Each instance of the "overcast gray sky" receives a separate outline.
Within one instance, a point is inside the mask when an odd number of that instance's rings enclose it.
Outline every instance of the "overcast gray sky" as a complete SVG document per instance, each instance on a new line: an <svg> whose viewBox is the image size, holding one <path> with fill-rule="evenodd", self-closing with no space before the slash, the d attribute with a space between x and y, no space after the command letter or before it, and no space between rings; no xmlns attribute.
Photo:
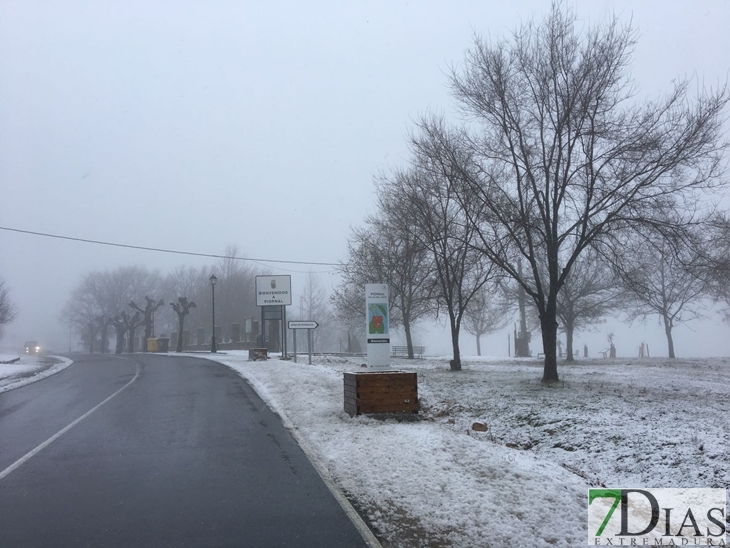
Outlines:
<svg viewBox="0 0 730 548"><path fill-rule="evenodd" d="M2 0L0 12L0 226L139 245L215 253L234 243L249 257L335 263L344 257L348 233L373 207L372 175L407 159L405 139L411 120L428 109L453 112L445 73L461 60L475 33L506 36L521 22L548 11L548 1L364 2L187 2L183 1L107 2L45 2ZM615 12L640 31L632 69L642 97L652 97L668 89L673 78L695 74L699 83L714 86L728 79L730 1L569 1L587 25ZM59 325L58 312L82 272L139 263L166 271L182 263L201 267L211 261L52 240L0 231L0 271L22 313L0 343L18 345L31 337L61 346L68 332ZM692 326L708 336L700 340L688 330L676 344L680 354L706 355L729 354L728 327L706 322Z"/></svg>

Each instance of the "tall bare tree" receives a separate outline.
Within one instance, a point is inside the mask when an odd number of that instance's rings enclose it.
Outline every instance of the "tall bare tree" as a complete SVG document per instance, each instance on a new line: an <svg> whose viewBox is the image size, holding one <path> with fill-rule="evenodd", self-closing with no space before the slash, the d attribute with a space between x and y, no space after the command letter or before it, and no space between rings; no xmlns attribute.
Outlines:
<svg viewBox="0 0 730 548"><path fill-rule="evenodd" d="M100 319L103 319L102 310L94 294L89 290L90 278L94 273L84 275L80 284L74 288L68 300L65 304L61 312L61 319L70 327L78 332L84 341L89 352L93 354L96 338L100 328Z"/></svg>
<svg viewBox="0 0 730 548"><path fill-rule="evenodd" d="M475 226L469 222L456 197L455 189L462 174L461 170L442 171L433 167L431 159L426 156L417 156L411 169L397 172L391 180L383 182L378 189L381 202L391 209L391 215L404 219L414 227L414 233L423 247L428 251L432 264L432 276L437 290L435 294L438 312L445 312L448 318L452 343L453 358L450 363L451 371L461 371L461 363L459 339L463 316L471 300L486 283L495 277L495 270L491 262L475 250Z"/></svg>
<svg viewBox="0 0 730 548"><path fill-rule="evenodd" d="M637 100L628 70L636 33L613 18L591 28L577 22L577 14L556 3L542 22L526 22L507 39L476 38L460 69L455 69L450 77L456 100L471 121L463 130L449 130L440 120L425 118L420 127L429 137L422 152L437 161L445 174L459 168L464 173L456 192L463 209L478 230L477 248L523 287L538 308L545 356L543 382L558 381L556 348L558 295L578 258L591 244L617 230L658 222L657 213L667 209L684 212L684 218L664 229L680 231L699 206L701 191L722 187L722 156L727 145L721 141L723 111L729 98L727 88L699 91L695 99L688 94L690 81L677 81L669 93L653 101ZM520 276L517 267L520 257L530 271Z"/></svg>
<svg viewBox="0 0 730 548"><path fill-rule="evenodd" d="M177 302L170 302L170 305L178 317L178 336L176 352L182 352L183 344L183 338L184 320L186 316L192 308L196 308L196 303L193 301L189 301L187 297L178 297Z"/></svg>

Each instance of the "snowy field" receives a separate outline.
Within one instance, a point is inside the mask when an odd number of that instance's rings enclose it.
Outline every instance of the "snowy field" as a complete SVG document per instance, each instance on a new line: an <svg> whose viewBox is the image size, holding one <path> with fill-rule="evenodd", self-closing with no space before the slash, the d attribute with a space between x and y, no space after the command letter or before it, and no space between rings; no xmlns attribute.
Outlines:
<svg viewBox="0 0 730 548"><path fill-rule="evenodd" d="M561 384L547 388L540 383L542 367L536 360L465 358L462 373L448 372L448 357L394 361L395 368L418 373L421 412L414 421L380 420L364 416L350 418L343 410L343 371L361 371L362 358L318 357L315 365L276 360L249 363L245 354L232 352L215 358L241 373L304 443L369 523L386 547L513 547L531 546L570 547L586 545L587 487L728 487L730 483L730 441L728 407L730 392L730 359L677 360L655 359L586 360L575 365L560 365ZM474 421L486 422L488 432L470 430Z"/></svg>
<svg viewBox="0 0 730 548"><path fill-rule="evenodd" d="M70 365L72 361L66 358L53 356L33 355L21 355L19 361L11 364L7 363L0 363L0 393L40 380L56 373L64 369ZM19 356L15 355L0 354L0 361L8 361Z"/></svg>

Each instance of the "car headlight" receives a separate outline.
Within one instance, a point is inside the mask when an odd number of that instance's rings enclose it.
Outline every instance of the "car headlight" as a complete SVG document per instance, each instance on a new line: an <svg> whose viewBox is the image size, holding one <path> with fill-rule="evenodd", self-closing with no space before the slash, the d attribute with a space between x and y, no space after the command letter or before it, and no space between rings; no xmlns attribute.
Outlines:
<svg viewBox="0 0 730 548"><path fill-rule="evenodd" d="M35 349L38 353L40 351L40 347L38 346L37 345Z"/></svg>

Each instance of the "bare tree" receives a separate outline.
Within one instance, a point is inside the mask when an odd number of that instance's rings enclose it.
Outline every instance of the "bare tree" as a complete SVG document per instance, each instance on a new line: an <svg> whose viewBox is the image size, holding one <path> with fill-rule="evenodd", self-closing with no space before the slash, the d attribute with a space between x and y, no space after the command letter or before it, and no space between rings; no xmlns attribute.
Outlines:
<svg viewBox="0 0 730 548"><path fill-rule="evenodd" d="M147 339L151 338L153 332L154 318L154 313L164 305L164 300L161 299L157 301L149 296L145 295L146 306L142 308L133 301L128 302L128 306L141 314L145 328L145 343L143 351L147 351L146 343Z"/></svg>
<svg viewBox="0 0 730 548"><path fill-rule="evenodd" d="M189 299L194 300L202 296L206 296L210 291L209 281L204 289L207 290L206 295L199 295L200 273L197 268L183 265L177 267L172 271L165 275L162 281L160 293L166 301L174 301L181 295L186 295ZM167 333L174 332L178 327L179 321L176 313L170 308L160 309L159 314L155 317L155 322L160 324L163 331ZM189 317L187 323L191 323L192 317Z"/></svg>
<svg viewBox="0 0 730 548"><path fill-rule="evenodd" d="M144 323L144 317L137 311L133 314L129 314L125 311L121 311L120 316L126 326L128 335L128 353L134 353L135 347L136 329Z"/></svg>
<svg viewBox="0 0 730 548"><path fill-rule="evenodd" d="M707 237L706 254L703 258L703 266L700 270L703 276L707 280L711 295L715 302L722 306L721 312L725 321L730 323L730 219L725 215L717 215L709 221L706 233Z"/></svg>
<svg viewBox="0 0 730 548"><path fill-rule="evenodd" d="M621 298L623 293L622 289L610 267L595 251L585 253L576 261L557 296L557 315L561 323L561 327L566 334L566 362L574 361L573 343L575 330L585 329L598 322L613 310L621 307L625 300Z"/></svg>
<svg viewBox="0 0 730 548"><path fill-rule="evenodd" d="M463 327L469 333L476 337L477 355L481 357L481 337L495 332L505 327L512 318L514 307L508 295L499 282L482 286L469 303L464 313L463 320Z"/></svg>
<svg viewBox="0 0 730 548"><path fill-rule="evenodd" d="M108 328L115 323L111 320L126 308L129 301L156 287L159 282L159 274L143 267L134 266L130 267L122 267L109 271L95 271L85 274L72 293L62 312L63 320L84 335L88 342L90 351L93 351L96 337L101 333L101 351L106 352L108 348Z"/></svg>
<svg viewBox="0 0 730 548"><path fill-rule="evenodd" d="M242 322L245 317L256 315L260 312L255 305L255 293L254 289L256 272L242 261L235 257L243 256L236 245L228 245L225 250L225 258L221 259L213 268L218 278L216 289L216 323L222 326L222 335L225 340L230 340L232 336L232 324ZM201 304L206 303L212 299L206 299L201 301L195 301ZM208 317L205 312L201 311L204 317ZM211 293L209 284L206 289Z"/></svg>
<svg viewBox="0 0 730 548"><path fill-rule="evenodd" d="M556 348L558 295L578 258L594 241L606 238L614 231L657 222L657 212L666 209L684 212L684 217L665 229L680 230L697 209L701 191L722 186L722 155L726 146L721 140L723 110L729 98L726 87L716 91L700 90L695 100L688 95L689 81L678 81L666 96L650 102L637 101L628 72L635 33L614 18L580 33L576 30L576 14L556 3L542 23L525 23L508 39L494 41L477 37L460 70L453 70L451 80L456 100L472 122L461 131L450 130L437 120L425 119L420 125L429 138L421 151L440 165L445 174L459 168L463 172L456 192L462 207L478 231L476 245L486 257L523 286L538 308L545 356L543 382L558 381ZM526 262L528 272L521 276L517 268L519 258Z"/></svg>
<svg viewBox="0 0 730 548"><path fill-rule="evenodd" d="M17 306L11 301L9 288L5 284L4 280L0 279L0 326L10 323L15 320L18 314Z"/></svg>
<svg viewBox="0 0 730 548"><path fill-rule="evenodd" d="M394 214L386 205L386 197L379 195L379 212L366 220L367 227L354 230L348 242L348 260L341 268L343 282L335 289L332 300L338 316L354 321L360 319L364 327L365 309L364 286L368 283L386 283L390 289L391 327L402 327L405 335L409 358L413 358L412 326L420 319L433 313L435 309L433 302L432 260L428 251L414 232L414 228L407 219Z"/></svg>
<svg viewBox="0 0 730 548"><path fill-rule="evenodd" d="M84 341L89 352L93 353L99 326L98 318L102 317L100 306L92 293L87 290L88 279L90 275L86 275L82 279L81 283L74 288L69 299L64 306L61 312L61 319L70 327L78 332Z"/></svg>
<svg viewBox="0 0 730 548"><path fill-rule="evenodd" d="M659 234L654 233L640 238L633 238L630 244L623 247L631 250L629 258L625 256L617 264L617 272L626 291L630 292L633 304L627 311L627 320L645 319L650 315L659 315L667 340L669 358L675 358L675 351L672 330L678 324L702 317L705 306L704 298L710 295L710 287L708 281L697 270L698 259L702 256L701 243L695 240L694 245L678 245Z"/></svg>
<svg viewBox="0 0 730 548"><path fill-rule="evenodd" d="M474 249L475 226L466 218L455 194L456 180L462 176L462 170L443 171L433 168L431 159L425 156L417 157L411 170L397 172L390 181L385 181L379 186L380 201L392 211L391 215L405 219L415 227L414 232L423 247L428 250L431 259L434 284L439 290L435 293L438 313L445 311L448 317L452 343L453 358L449 364L452 371L461 371L459 338L463 316L471 300L477 293L494 275L493 265Z"/></svg>
<svg viewBox="0 0 730 548"><path fill-rule="evenodd" d="M178 297L178 303L170 302L169 304L178 316L178 336L176 353L182 352L183 342L183 337L182 335L184 327L184 320L186 316L192 308L196 308L196 303L192 301L188 301L187 297Z"/></svg>
<svg viewBox="0 0 730 548"><path fill-rule="evenodd" d="M331 312L328 305L327 290L323 287L316 274L310 271L306 277L301 297L300 306L300 313L303 319L315 321L319 323L319 327L311 333L312 351L320 346L320 341L328 337L328 331L331 318Z"/></svg>
<svg viewBox="0 0 730 548"><path fill-rule="evenodd" d="M124 337L127 330L127 323L124 318L120 313L110 318L110 324L114 327L116 336L115 354L119 354L123 353L124 349Z"/></svg>

